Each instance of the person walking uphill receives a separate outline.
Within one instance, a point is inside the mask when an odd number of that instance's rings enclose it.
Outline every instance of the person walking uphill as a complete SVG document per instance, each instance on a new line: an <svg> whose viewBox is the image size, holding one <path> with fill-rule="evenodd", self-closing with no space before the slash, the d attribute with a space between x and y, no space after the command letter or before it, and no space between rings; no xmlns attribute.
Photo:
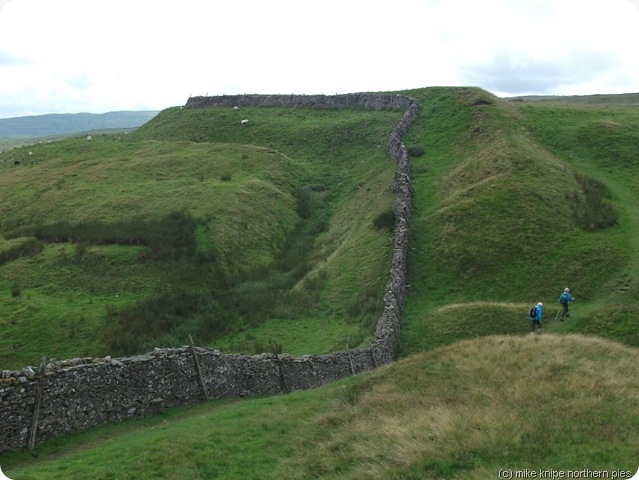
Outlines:
<svg viewBox="0 0 639 480"><path fill-rule="evenodd" d="M531 326L531 335L535 333L541 334L542 322L542 311L543 303L539 302L534 308L534 314L531 308L530 322Z"/></svg>
<svg viewBox="0 0 639 480"><path fill-rule="evenodd" d="M559 302L562 307L562 311L560 321L563 321L566 316L566 318L570 316L569 311L569 303L573 301L574 297L569 293L569 288L565 288L563 292L559 298Z"/></svg>

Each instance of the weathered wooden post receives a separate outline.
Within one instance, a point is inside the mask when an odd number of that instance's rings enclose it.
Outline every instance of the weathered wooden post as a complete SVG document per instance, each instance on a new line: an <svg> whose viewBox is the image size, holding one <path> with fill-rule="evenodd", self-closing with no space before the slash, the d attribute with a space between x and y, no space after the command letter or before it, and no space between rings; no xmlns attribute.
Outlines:
<svg viewBox="0 0 639 480"><path fill-rule="evenodd" d="M209 398L202 373L199 361L195 348L193 340L191 335L189 335L190 347L191 351L193 355L198 375L200 382L204 395L206 401L209 401Z"/></svg>
<svg viewBox="0 0 639 480"><path fill-rule="evenodd" d="M290 393L290 389L286 381L283 370L283 366L279 354L275 353L273 353L277 362L280 380L281 387L284 391L286 393Z"/></svg>
<svg viewBox="0 0 639 480"><path fill-rule="evenodd" d="M40 361L39 378L38 384L36 392L36 396L31 428L28 445L28 450L31 451L34 447L36 441L37 435L38 420L41 404L43 393L43 386L45 375L46 356L42 356Z"/></svg>
<svg viewBox="0 0 639 480"><path fill-rule="evenodd" d="M373 342L370 343L369 349L371 358L373 369L377 368L377 366L373 348Z"/></svg>
<svg viewBox="0 0 639 480"><path fill-rule="evenodd" d="M348 356L350 364L350 367L352 375L356 375L356 373L352 357L348 344L346 344L346 349Z"/></svg>

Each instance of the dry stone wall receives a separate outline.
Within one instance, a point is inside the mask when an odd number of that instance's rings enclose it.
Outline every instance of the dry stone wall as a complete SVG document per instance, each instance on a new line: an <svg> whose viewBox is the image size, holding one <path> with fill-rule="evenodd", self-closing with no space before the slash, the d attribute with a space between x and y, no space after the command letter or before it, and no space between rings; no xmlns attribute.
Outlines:
<svg viewBox="0 0 639 480"><path fill-rule="evenodd" d="M285 354L264 354L253 356L226 354L216 350L194 347L159 349L142 355L113 359L109 357L101 359L83 358L42 364L40 369L26 367L18 371L2 371L0 381L0 452L31 446L57 435L74 432L91 426L138 416L150 415L170 407L217 398L286 393L296 390L312 388L392 362L399 346L401 319L406 297L406 266L408 246L408 224L411 211L412 190L409 179L409 157L401 138L418 114L418 106L414 100L403 95L350 94L333 96L315 95L250 95L189 98L184 108L191 108L275 105L290 107L400 109L405 110L403 117L390 135L387 146L389 154L398 164L392 190L395 194L396 225L392 261L384 295L384 310L378 321L374 338L366 348L295 358Z"/></svg>
<svg viewBox="0 0 639 480"><path fill-rule="evenodd" d="M354 93L341 95L266 95L262 94L242 95L202 96L190 97L185 105L186 108L218 107L267 106L298 107L325 108L354 108L358 107L378 110L391 108L406 110L416 102L411 98L403 95L392 94Z"/></svg>

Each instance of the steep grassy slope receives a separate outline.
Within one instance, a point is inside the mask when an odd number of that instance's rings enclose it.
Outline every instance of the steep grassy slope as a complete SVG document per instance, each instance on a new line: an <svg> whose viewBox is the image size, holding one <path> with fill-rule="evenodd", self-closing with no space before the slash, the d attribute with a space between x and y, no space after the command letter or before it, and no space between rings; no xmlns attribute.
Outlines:
<svg viewBox="0 0 639 480"><path fill-rule="evenodd" d="M498 478L500 469L637 471L639 452L639 401L637 301L637 267L639 252L635 210L639 200L637 176L637 109L505 102L479 89L431 88L409 92L421 103L421 112L405 140L414 153L411 178L415 193L410 239L409 297L403 325L402 359L392 365L317 389L279 397L210 403L171 411L159 416L92 430L36 447L36 460L24 452L0 456L0 464L11 478L173 478L267 479L271 478L476 479ZM349 200L341 199L328 231L319 236L317 245L340 245L317 266L327 269L319 306L340 299L338 284L353 298L355 282L329 272L347 262L348 245L331 239L354 241L355 230L348 230ZM541 299L545 304L545 335L528 336L527 308ZM566 285L577 295L570 321L554 321L557 296ZM204 140L232 126L234 112L226 111L228 124L190 132L191 140ZM347 176L359 166L352 162L329 172L344 176L360 195L367 191ZM249 141L268 149L279 133L260 125L265 144L256 136ZM173 125L185 111L169 110L161 134L170 138ZM327 166L310 146L311 169ZM263 112L241 112L258 127ZM301 129L294 119L302 112L275 113ZM295 137L277 151L295 158L288 149L298 143ZM278 319L277 331L286 331L289 324ZM349 233L339 237L339 225ZM595 336L569 334L580 331Z"/></svg>
<svg viewBox="0 0 639 480"><path fill-rule="evenodd" d="M387 189L393 178L395 167L388 159L386 148L389 133L404 113L396 111L339 110L298 108L244 107L239 111L228 108L186 109L177 107L163 112L151 122L136 131L132 138L246 143L272 149L303 161L307 170L304 184L328 205L330 217L325 229L315 240L310 270L294 291L306 288L318 296L314 317L344 317L354 319L368 330L374 324L380 311L380 294L386 281L391 241L388 222L375 229L376 219L383 217L391 210L394 197ZM340 349L346 343L353 345L364 339L361 335L353 332L339 340ZM276 319L276 331L280 332L289 328ZM250 119L249 126L239 126L242 118ZM322 321L313 330L324 330Z"/></svg>
<svg viewBox="0 0 639 480"><path fill-rule="evenodd" d="M591 193L591 199L602 197L601 203L611 206L617 216L615 228L590 233L592 237L607 236L614 232L619 239L619 248L624 250L626 254L623 264L619 269L614 262L589 269L573 283L580 285L584 280L597 279L600 286L592 296L596 301L586 307L580 321L563 326L562 330L596 334L620 340L635 346L639 345L639 327L637 323L639 316L639 218L636 207L639 203L639 113L636 106L637 95L613 96L613 105L596 98L602 106L572 104L541 104L526 102L517 106L525 116L525 124L534 139L545 146L556 156L566 162L580 174L594 180L584 187ZM606 258L612 250L601 250L601 256ZM584 257L583 262L587 264L592 260Z"/></svg>
<svg viewBox="0 0 639 480"><path fill-rule="evenodd" d="M4 152L0 160L0 229L1 241L0 313L5 334L0 339L0 365L4 368L36 363L41 355L57 358L127 354L160 346L184 345L192 334L198 343L248 352L281 349L297 355L357 344L365 338L378 314L389 262L391 225L374 228L374 220L389 211L394 197L386 191L396 169L384 150L387 137L403 112L285 110L275 108L255 109L249 129L227 116L238 114L230 109L182 110L168 109L134 135L100 135L91 140L71 139ZM271 319L286 330L287 323L299 327L296 337L278 338L259 326Z"/></svg>
<svg viewBox="0 0 639 480"><path fill-rule="evenodd" d="M604 333L633 345L639 345L639 329L630 318L636 315L638 287L630 280L639 260L636 219L632 216L639 194L630 177L623 184L604 174L596 156L605 157L611 142L602 131L599 142L593 137L578 150L573 143L556 143L579 124L581 109L533 106L503 101L477 89L439 89L414 92L424 107L423 113L407 136L407 142L425 145L425 155L412 159L412 180L416 191L411 240L410 277L411 293L405 318L404 353L408 353L461 339L492 333L519 333L525 330L527 307L541 300L546 304L546 319L553 318L558 308L557 298L565 286L569 286L579 300L574 305L584 313L571 326L548 323L547 327ZM626 133L616 143L628 158L637 158L636 127L639 115L636 109L598 110L591 106L586 122L590 122L593 115L604 118L615 117ZM622 284L627 303L611 311L608 301L611 285ZM605 327L587 327L583 320L601 317L605 313ZM637 172L629 161L625 171Z"/></svg>
<svg viewBox="0 0 639 480"><path fill-rule="evenodd" d="M478 479L498 478L500 469L607 470L636 471L639 446L639 375L635 366L639 360L638 349L595 338L547 335L542 337L500 336L465 341L411 357L378 370L316 389L284 396L240 401L214 402L167 412L157 417L116 424L50 442L37 448L36 459L24 452L0 456L3 471L12 479L105 479L139 480L163 478L268 480L273 479Z"/></svg>

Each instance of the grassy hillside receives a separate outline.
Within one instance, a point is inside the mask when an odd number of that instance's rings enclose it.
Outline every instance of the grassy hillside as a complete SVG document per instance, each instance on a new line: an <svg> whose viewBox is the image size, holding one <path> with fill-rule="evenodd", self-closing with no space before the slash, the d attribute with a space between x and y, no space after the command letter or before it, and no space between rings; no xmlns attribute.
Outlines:
<svg viewBox="0 0 639 480"><path fill-rule="evenodd" d="M214 402L172 410L156 417L94 429L36 447L36 459L23 452L0 456L0 465L11 478L174 478L267 479L271 478L474 479L498 478L500 469L636 471L639 454L639 379L636 368L639 342L639 222L635 212L638 203L639 109L618 99L598 105L575 102L512 102L474 88L429 88L406 92L420 101L421 113L405 138L411 152L411 179L415 193L410 235L409 296L403 321L401 358L394 364L317 389L279 397ZM364 136L374 119L345 126L348 117L366 112L321 112L313 122L344 133L343 142L300 125L312 113L297 109L224 110L218 124L212 111L189 111L169 108L132 137L136 141L224 142L271 150L302 164L303 185L331 185L330 225L314 239L314 263L304 278L318 278L316 311L328 317L340 308L364 318L375 306L374 272L385 282L387 257L370 264L389 239L369 225L391 205L381 191L389 173L365 173L351 154L364 147L348 138L348 131ZM301 315L294 323L279 317L229 340L238 345L255 335L267 338L284 333L287 342L310 333L329 336L334 325L320 325ZM539 300L544 302L544 335L529 336L526 310ZM558 296L567 285L576 298L569 321L555 321ZM4 239L4 250L34 248L26 237ZM232 133L240 118L251 118L251 128ZM377 142L370 137L361 141L373 152ZM361 223L353 222L355 211L369 215ZM182 122L196 114L198 122ZM338 159L339 151L352 152Z"/></svg>
<svg viewBox="0 0 639 480"><path fill-rule="evenodd" d="M639 359L638 349L599 339L576 336L498 336L458 342L450 346L415 355L391 365L311 391L296 392L290 395L242 401L223 401L176 409L154 417L106 426L38 446L36 459L23 451L0 457L3 470L11 479L105 479L139 480L163 478L269 480L274 479L477 479L498 478L500 469L608 470L636 471L639 445L639 375L635 367Z"/></svg>
<svg viewBox="0 0 639 480"><path fill-rule="evenodd" d="M331 217L327 229L315 240L314 272L326 279L321 290L322 300L319 308L332 313L342 311L345 307L356 310L359 306L352 304L353 292L377 292L379 286L385 284L390 251L388 247L391 236L385 228L371 228L379 216L383 216L391 210L394 196L386 191L394 176L395 166L389 159L386 149L389 134L404 113L399 111L382 111L263 107L244 107L239 111L228 109L184 109L177 107L163 112L151 122L137 130L132 137L141 139L186 140L196 142L229 142L261 146L304 161L306 169L305 188L328 203ZM242 118L251 119L248 126L239 126ZM380 255L370 256L370 249L380 250ZM378 264L369 269L370 261Z"/></svg>
<svg viewBox="0 0 639 480"><path fill-rule="evenodd" d="M386 191L396 169L386 154L385 142L403 112L254 109L249 127L242 128L232 109L184 110L177 108L163 112L133 135L95 135L92 141L76 138L13 150L0 155L0 259L0 321L5 334L0 339L0 365L5 369L36 363L41 355L58 358L128 354L163 346L184 345L192 334L198 344L251 353L279 349L298 355L357 345L366 338L379 313L389 260L392 223L375 228L374 220L391 210L393 196ZM262 325L268 321L284 331L299 329L296 334L278 338Z"/></svg>
<svg viewBox="0 0 639 480"><path fill-rule="evenodd" d="M547 324L550 329L601 334L639 347L637 267L639 263L639 224L634 210L639 194L636 176L638 109L625 107L605 108L506 102L480 90L441 88L415 92L424 110L405 139L426 145L425 154L412 160L412 181L416 191L411 234L410 281L411 293L405 319L403 350L405 354L483 334L518 333L525 329L527 307L541 300L546 305L546 318L554 317L559 307L557 300L564 287L568 286L576 297L573 310L582 312L575 320L561 325ZM611 138L608 123L615 120L619 134ZM607 162L618 158L612 171Z"/></svg>

